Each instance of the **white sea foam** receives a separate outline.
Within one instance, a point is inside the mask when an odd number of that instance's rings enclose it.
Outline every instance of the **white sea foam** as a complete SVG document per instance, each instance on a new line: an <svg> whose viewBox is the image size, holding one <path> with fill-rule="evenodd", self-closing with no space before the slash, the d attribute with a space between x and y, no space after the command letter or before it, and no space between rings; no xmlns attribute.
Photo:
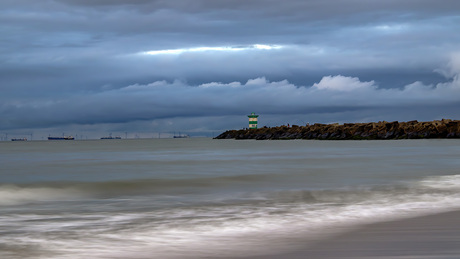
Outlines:
<svg viewBox="0 0 460 259"><path fill-rule="evenodd" d="M153 258L189 258L229 256L243 256L260 255L271 250L287 249L296 244L293 239L298 238L302 239L302 245L331 233L343 230L348 227L366 223L410 217L460 208L460 197L454 192L436 192L437 189L424 193L426 181L434 182L433 177L418 182L413 185L424 187L415 190L409 189L403 192L384 192L372 195L367 199L341 199L348 203L335 203L275 202L252 206L248 204L238 205L173 208L165 210L130 213L79 215L62 215L48 222L43 216L40 228L28 226L23 231L36 234L9 241L19 244L38 244L42 247L58 253L57 258ZM55 235L42 235L47 231L56 231ZM439 183L453 177L440 177ZM67 217L73 217L73 222L65 222ZM18 219L17 224L31 219ZM265 247L263 252L256 247ZM350 190L352 196L356 195Z"/></svg>
<svg viewBox="0 0 460 259"><path fill-rule="evenodd" d="M48 201L66 200L73 199L80 197L84 197L84 193L74 188L70 187L63 188L41 187L22 187L14 185L0 185L0 206L9 205L17 205L21 204Z"/></svg>
<svg viewBox="0 0 460 259"><path fill-rule="evenodd" d="M19 175L3 175L3 182L27 182L19 185L0 185L0 245L0 258L14 259L19 258L73 259L78 258L209 258L260 255L271 250L282 251L298 244L304 246L311 240L319 239L325 235L363 224L458 209L460 205L459 188L460 176L438 176L457 172L457 144L450 141L340 142L315 141L277 142L214 142L201 139L186 149L178 142L159 141L155 142L144 141L127 141L126 145L117 144L109 147L118 152L116 156L92 142L79 142L83 148L58 149L23 168L19 165L12 167L13 171L25 172L30 168L42 166L40 174L32 173ZM63 164L57 167L54 161L62 151ZM156 154L168 156L171 161L163 161L164 156L153 158ZM55 183L57 174L63 183ZM101 142L100 145L109 145L113 142Z"/></svg>
<svg viewBox="0 0 460 259"><path fill-rule="evenodd" d="M448 176L436 176L430 177L420 182L420 185L431 188L436 189L460 190L460 175L450 175Z"/></svg>

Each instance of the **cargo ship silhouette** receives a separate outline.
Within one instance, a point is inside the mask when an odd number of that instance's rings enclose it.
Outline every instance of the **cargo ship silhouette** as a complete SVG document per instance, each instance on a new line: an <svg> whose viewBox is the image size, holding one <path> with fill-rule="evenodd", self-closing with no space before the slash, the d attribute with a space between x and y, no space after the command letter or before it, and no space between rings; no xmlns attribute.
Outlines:
<svg viewBox="0 0 460 259"><path fill-rule="evenodd" d="M73 140L76 139L72 136L67 136L57 137L53 137L49 136L48 139L49 140Z"/></svg>

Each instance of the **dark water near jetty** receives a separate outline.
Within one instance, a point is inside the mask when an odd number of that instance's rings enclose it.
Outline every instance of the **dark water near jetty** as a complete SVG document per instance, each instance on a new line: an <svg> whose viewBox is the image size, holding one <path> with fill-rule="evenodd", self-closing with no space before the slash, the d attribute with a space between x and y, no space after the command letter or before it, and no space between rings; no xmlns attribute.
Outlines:
<svg viewBox="0 0 460 259"><path fill-rule="evenodd" d="M330 141L299 140L291 141L246 141L199 139L162 139L61 141L0 142L0 258L210 258L261 255L294 248L311 240L316 240L334 232L339 226L349 226L451 210L460 208L460 140Z"/></svg>

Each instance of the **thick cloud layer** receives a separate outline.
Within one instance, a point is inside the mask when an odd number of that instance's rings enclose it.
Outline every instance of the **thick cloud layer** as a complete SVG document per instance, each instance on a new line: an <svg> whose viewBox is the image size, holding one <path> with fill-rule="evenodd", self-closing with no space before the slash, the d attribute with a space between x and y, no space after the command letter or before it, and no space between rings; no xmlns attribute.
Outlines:
<svg viewBox="0 0 460 259"><path fill-rule="evenodd" d="M0 3L0 132L30 132L39 130L144 131L154 132L178 130L207 133L246 126L246 114L253 112L261 114L261 123L271 126L284 123L330 122L458 118L460 56L459 52L460 2L420 0L392 1L323 0L253 1L119 0L47 0L38 2L29 0L5 0Z"/></svg>
<svg viewBox="0 0 460 259"><path fill-rule="evenodd" d="M136 84L116 89L111 89L95 93L88 92L67 97L36 99L26 102L22 100L5 101L0 110L3 115L0 122L5 128L26 127L41 127L47 125L73 124L128 123L132 121L151 121L169 118L174 118L179 121L186 117L244 116L252 110L264 115L280 119L290 114L301 115L306 121L310 117L317 118L319 114L339 114L333 120L346 123L347 119L340 116L344 111L367 116L370 109L375 115L372 119L377 120L382 118L390 120L417 118L426 118L420 113L426 113L428 109L437 116L449 115L458 117L459 112L451 109L459 104L460 92L459 69L450 80L434 85L426 85L417 81L402 88L388 89L379 88L374 81L361 81L357 78L338 75L325 77L311 86L298 86L290 83L286 80L271 82L262 77L249 80L243 83L239 82L223 83L214 82L194 86L178 81L173 82L159 81L148 84ZM458 60L453 59L451 69L445 73L453 73ZM236 127L243 126L237 120L232 126ZM220 130L216 124L216 128L207 130Z"/></svg>

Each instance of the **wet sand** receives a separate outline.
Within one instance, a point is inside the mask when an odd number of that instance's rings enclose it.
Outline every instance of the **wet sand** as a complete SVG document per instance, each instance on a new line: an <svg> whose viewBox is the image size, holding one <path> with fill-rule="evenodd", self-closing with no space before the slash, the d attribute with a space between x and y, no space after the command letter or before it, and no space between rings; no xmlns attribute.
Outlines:
<svg viewBox="0 0 460 259"><path fill-rule="evenodd" d="M339 258L354 259L374 258L403 259L456 259L460 258L460 211L457 211L396 221L378 223L364 226L325 240L320 241L300 251L268 256L254 257L252 258L267 258L271 259L278 258L296 259L300 258L317 259L335 259Z"/></svg>

